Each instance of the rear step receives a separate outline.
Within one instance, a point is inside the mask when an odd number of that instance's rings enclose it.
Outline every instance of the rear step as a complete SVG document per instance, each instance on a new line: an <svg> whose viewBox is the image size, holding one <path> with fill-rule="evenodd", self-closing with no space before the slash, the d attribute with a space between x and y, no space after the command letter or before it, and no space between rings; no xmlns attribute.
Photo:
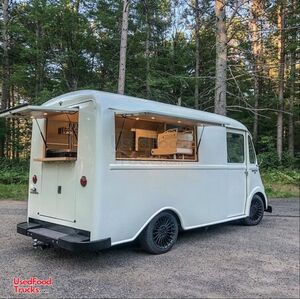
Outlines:
<svg viewBox="0 0 300 299"><path fill-rule="evenodd" d="M69 235L66 233L64 233L50 229L41 227L40 228L36 228L30 229L27 231L27 235L31 236L34 240L35 239L45 242L43 243L49 243L58 244L59 242L60 241L65 240L73 242L84 242L89 241L89 237L87 236L82 235L78 234Z"/></svg>
<svg viewBox="0 0 300 299"><path fill-rule="evenodd" d="M67 227L59 225L43 222L44 223L24 222L17 225L17 232L24 235L32 237L35 241L35 242L39 241L46 245L53 247L58 247L66 249L72 251L95 251L111 247L111 240L110 238L93 241L90 241L90 237L82 231Z"/></svg>

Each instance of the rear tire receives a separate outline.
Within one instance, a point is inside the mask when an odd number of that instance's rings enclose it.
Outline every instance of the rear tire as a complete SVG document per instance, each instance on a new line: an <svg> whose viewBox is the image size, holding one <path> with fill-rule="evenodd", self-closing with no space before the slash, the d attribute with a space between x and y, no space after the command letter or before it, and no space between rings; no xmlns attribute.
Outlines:
<svg viewBox="0 0 300 299"><path fill-rule="evenodd" d="M146 227L141 234L139 239L142 248L148 252L154 254L162 254L168 252L172 248L175 243L177 239L178 233L178 225L177 221L175 217L172 213L168 212L162 212L154 217Z"/></svg>
<svg viewBox="0 0 300 299"><path fill-rule="evenodd" d="M263 201L261 197L257 195L254 195L254 196L252 199L249 214L249 216L244 219L243 220L243 224L248 226L252 226L256 225L260 223L263 217L264 213L264 205Z"/></svg>

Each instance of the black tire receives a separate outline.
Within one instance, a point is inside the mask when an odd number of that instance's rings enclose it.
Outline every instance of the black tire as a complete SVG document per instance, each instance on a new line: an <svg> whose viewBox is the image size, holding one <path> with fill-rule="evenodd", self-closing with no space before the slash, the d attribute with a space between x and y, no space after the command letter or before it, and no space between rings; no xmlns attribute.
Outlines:
<svg viewBox="0 0 300 299"><path fill-rule="evenodd" d="M172 213L168 212L162 212L154 217L146 227L141 234L139 239L142 248L148 252L154 254L162 254L168 252L172 248L175 243L177 239L178 233L178 225L177 221L175 217Z"/></svg>
<svg viewBox="0 0 300 299"><path fill-rule="evenodd" d="M264 205L263 201L261 197L257 195L254 195L254 196L252 199L249 214L249 216L244 219L243 220L243 224L248 226L252 226L256 225L260 223L263 217L264 213Z"/></svg>

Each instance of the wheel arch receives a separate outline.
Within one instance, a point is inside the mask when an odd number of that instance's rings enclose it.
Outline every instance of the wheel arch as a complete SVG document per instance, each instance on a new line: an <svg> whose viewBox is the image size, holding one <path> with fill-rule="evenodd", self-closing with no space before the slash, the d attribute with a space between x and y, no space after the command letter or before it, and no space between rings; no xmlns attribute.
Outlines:
<svg viewBox="0 0 300 299"><path fill-rule="evenodd" d="M135 236L134 239L138 237L143 231L148 224L152 221L152 219L158 215L163 212L168 212L170 213L176 218L178 225L179 230L183 230L183 225L182 216L181 218L179 211L172 207L165 207L160 209L149 218L138 232Z"/></svg>
<svg viewBox="0 0 300 299"><path fill-rule="evenodd" d="M264 206L265 211L267 208L267 204L265 196L262 192L256 192L252 197L252 198L256 195L258 195L263 200Z"/></svg>
<svg viewBox="0 0 300 299"><path fill-rule="evenodd" d="M264 204L264 208L266 211L268 204L268 200L266 195L263 189L259 186L258 186L254 188L253 188L251 193L249 195L247 199L247 201L245 213L247 215L249 215L251 202L252 202L253 197L256 195L260 196L262 199Z"/></svg>
<svg viewBox="0 0 300 299"><path fill-rule="evenodd" d="M168 212L172 214L176 219L178 224L178 228L180 232L181 231L183 230L180 217L179 216L175 211L170 209L167 209L162 211L159 213L164 212Z"/></svg>
<svg viewBox="0 0 300 299"><path fill-rule="evenodd" d="M139 237L144 230L145 228L150 222L153 218L162 212L168 211L174 215L178 223L178 229L180 230L184 230L184 224L183 219L181 215L178 210L172 207L164 207L158 210L150 216L147 220L140 228L135 234L134 236L128 239L120 240L122 241L112 242L112 244L113 246L129 242L131 242L139 238Z"/></svg>

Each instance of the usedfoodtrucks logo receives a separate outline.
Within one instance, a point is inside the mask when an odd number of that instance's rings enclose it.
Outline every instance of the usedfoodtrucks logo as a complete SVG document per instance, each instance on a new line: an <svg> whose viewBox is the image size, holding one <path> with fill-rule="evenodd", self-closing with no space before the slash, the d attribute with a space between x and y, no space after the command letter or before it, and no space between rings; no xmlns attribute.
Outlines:
<svg viewBox="0 0 300 299"><path fill-rule="evenodd" d="M22 279L18 277L14 277L13 279L13 283L14 291L17 293L41 293L41 289L42 287L51 286L53 282L52 283L52 278L50 277L47 279L39 279L35 277L32 277L28 279Z"/></svg>

